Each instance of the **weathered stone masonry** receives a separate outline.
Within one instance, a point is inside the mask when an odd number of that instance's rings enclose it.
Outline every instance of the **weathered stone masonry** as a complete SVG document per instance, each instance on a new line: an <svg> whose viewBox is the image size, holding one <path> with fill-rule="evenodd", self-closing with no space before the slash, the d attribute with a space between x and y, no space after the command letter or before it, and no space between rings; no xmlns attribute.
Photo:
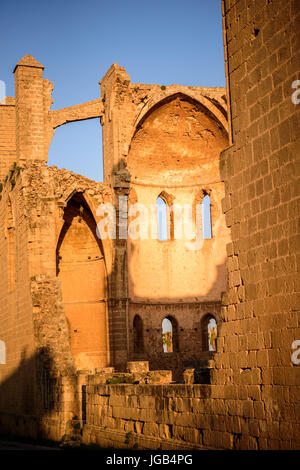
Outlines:
<svg viewBox="0 0 300 470"><path fill-rule="evenodd" d="M2 107L4 131L1 135L2 163L1 209L3 213L2 248L1 334L7 350L7 364L1 368L3 429L14 429L15 414L22 425L16 427L16 432L60 438L67 430L69 421L81 415L80 407L81 395L71 398L63 393L66 381L80 389L81 370L92 372L112 366L118 371L125 370L127 361L133 359L148 360L152 369L172 369L174 380L183 381L183 368L205 365L212 355L202 331L206 320L212 316L219 322L221 292L226 289L225 246L228 238L221 209L221 200L224 194L218 166L219 151L227 146L225 89L132 84L124 68L114 64L101 81L101 99L58 110L50 110L53 85L43 78L43 66L30 56L25 56L15 67L16 99L8 98ZM202 252L188 252L184 246L185 240L102 240L96 236L97 210L100 203L112 203L118 211L118 197L128 195L128 208L134 203L154 204L161 193L168 202L197 204L209 193L211 200L212 228L215 238L205 240ZM94 118L102 118L105 182L97 183L68 171L46 166L48 148L57 127L72 121ZM176 322L176 347L172 353L164 354L162 342L162 321L166 316ZM136 352L134 345L136 317L141 322L143 349ZM197 149L200 143L202 170L197 169ZM205 369L205 380L209 380L210 369ZM7 139L8 128L15 140ZM30 369L30 375L24 379L25 370ZM33 398L30 386L33 382L35 391Z"/></svg>
<svg viewBox="0 0 300 470"><path fill-rule="evenodd" d="M0 105L0 134L1 222L0 337L7 347L7 363L0 365L0 428L6 432L57 439L66 436L85 443L144 448L300 449L299 368L291 359L293 341L300 339L298 289L298 201L299 107L292 102L292 82L299 78L299 7L296 1L222 1L227 89L132 84L126 70L114 63L101 81L101 98L60 110L50 110L52 84L43 78L43 66L27 55L15 67L16 95ZM103 202L112 202L118 211L118 195L128 195L128 203L154 204L159 195L167 203L200 203L206 194L210 195L213 238L204 240L202 250L187 252L182 240L99 240L95 235L98 205ZM76 120L99 118L103 127L104 184L46 165L48 148L57 127ZM162 352L161 327L163 317L173 318L179 340L173 353ZM203 326L211 314L218 322L217 353L207 351ZM206 364L210 384L192 384L191 369L196 364ZM136 342L136 324L144 340ZM186 384L171 384L170 369L175 380ZM229 108L227 136L227 101Z"/></svg>
<svg viewBox="0 0 300 470"><path fill-rule="evenodd" d="M241 407L248 419L241 427L240 447L265 449L280 448L299 448L300 431L299 386L300 382L299 367L291 362L292 342L300 337L299 322L299 298L298 279L299 233L297 226L299 219L299 107L292 102L292 82L299 77L299 27L300 13L298 1L268 1L238 2L223 1L223 8L227 86L230 102L230 124L232 145L221 154L220 164L222 177L225 182L225 196L223 203L227 226L230 227L232 241L227 247L229 288L223 299L222 324L215 363L215 384L226 384L225 395L236 403L230 415L236 415Z"/></svg>

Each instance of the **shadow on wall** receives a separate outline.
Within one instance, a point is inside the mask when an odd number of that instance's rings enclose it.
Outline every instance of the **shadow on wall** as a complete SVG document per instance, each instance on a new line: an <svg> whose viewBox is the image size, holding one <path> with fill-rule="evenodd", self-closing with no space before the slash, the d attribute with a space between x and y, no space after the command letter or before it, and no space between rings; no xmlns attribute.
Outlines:
<svg viewBox="0 0 300 470"><path fill-rule="evenodd" d="M0 385L0 407L1 417L0 432L30 436L34 438L50 438L59 440L66 431L61 423L60 413L63 412L66 420L70 425L79 407L78 403L70 404L71 412L65 412L64 393L76 378L60 368L57 357L59 352L70 350L70 344L57 344L55 353L50 353L54 343L37 350L36 354L31 357L26 357L26 350L23 351L19 365L13 371L9 356L7 358L7 365L0 365L3 370L11 371L3 380ZM119 238L118 227L114 250L115 254L112 271L107 275L108 293L107 291L109 348L111 365L122 370L126 367L126 362L130 359L128 352L133 341L131 333L132 326L129 322L128 279L127 258L127 240ZM119 196L129 195L130 183L130 175L123 161L114 170L114 180L115 200L116 208ZM176 361L182 360L183 346L181 339L181 328L184 328L184 318L177 318L179 333L179 352L171 353ZM80 215L82 200L78 200L76 205L70 213L70 219ZM164 361L164 368L173 368L173 361ZM90 225L94 229L95 225L90 216L90 212L86 211ZM50 322L54 319L49 315L44 320ZM223 266L218 266L218 273L222 272ZM157 326L161 332L161 322ZM172 314L176 318L176 310ZM79 299L83 304L85 299ZM97 251L101 254L100 246ZM56 340L49 337L49 341ZM66 219L66 228L69 223ZM163 310L162 315L167 316ZM192 358L186 355L186 359ZM62 238L67 234L63 233Z"/></svg>
<svg viewBox="0 0 300 470"><path fill-rule="evenodd" d="M64 341L57 341L56 337L47 334L51 329L52 323L55 319L45 311L45 305L41 303L42 332L43 340L49 342L43 347L37 348L37 352L33 355L28 357L24 348L20 358L13 362L8 346L6 364L0 364L0 433L30 437L34 438L60 440L67 431L68 426L72 427L73 418L80 415L78 403L68 403L68 409L65 408L66 393L74 391L76 377L73 370L69 370L67 360L63 363L63 358L68 356L71 346L72 338L67 334ZM121 270L123 265L124 255L119 256L119 241L116 239L116 256L113 270L108 276L108 290L110 346L113 365L126 364L127 358L126 323L126 303L122 286L120 291L119 275L126 276ZM74 202L66 218L64 227L59 240L57 256L59 257L59 249L68 232L68 226L74 218L78 219L75 232L79 235L77 242L79 246L85 244L80 235L81 226L80 219L86 219L90 233L87 239L91 244L91 238L96 239L95 229L96 225L90 209L86 206L83 199L75 197ZM92 264L100 263L103 254L101 250L101 241L95 239L91 246L97 245L98 250ZM36 344L40 344L41 339L38 335L40 324L36 324L38 319L32 318L35 323ZM129 177L122 174L123 168L118 167L116 178L123 180ZM76 253L80 257L79 262L88 254L80 251ZM85 305L85 298L78 298L80 306ZM85 316L78 315L79 320L88 323ZM70 284L70 289L78 293L78 289ZM60 267L58 262L57 277L60 273ZM124 240L120 240L121 246L125 247ZM96 303L94 298L88 298L92 303ZM66 425L61 421L63 415ZM88 295L91 289L86 289ZM45 295L42 289L40 295ZM69 268L65 263L65 270Z"/></svg>
<svg viewBox="0 0 300 470"><path fill-rule="evenodd" d="M64 411L64 395L67 391L66 386L66 380L70 385L71 378L64 378L58 375L50 351L46 348L41 348L34 356L26 357L25 348L22 352L20 362L17 368L0 383L0 434L7 434L19 436L24 436L36 439L47 439L60 440L65 433L68 425L62 426L60 413ZM72 423L73 413L63 414ZM74 410L76 410L76 404L74 404Z"/></svg>

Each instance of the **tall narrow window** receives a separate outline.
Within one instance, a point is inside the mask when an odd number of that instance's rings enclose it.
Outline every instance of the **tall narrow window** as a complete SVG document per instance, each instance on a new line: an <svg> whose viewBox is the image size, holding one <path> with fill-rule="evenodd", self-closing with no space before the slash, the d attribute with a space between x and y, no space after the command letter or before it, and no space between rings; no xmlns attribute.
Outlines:
<svg viewBox="0 0 300 470"><path fill-rule="evenodd" d="M217 327L216 320L213 318L211 318L208 323L207 330L208 328L208 347L209 351L216 351L216 347L217 331Z"/></svg>
<svg viewBox="0 0 300 470"><path fill-rule="evenodd" d="M164 241L168 240L168 212L167 203L161 198L163 197L158 197L156 202L157 212L158 235L158 237L159 241Z"/></svg>
<svg viewBox="0 0 300 470"><path fill-rule="evenodd" d="M203 239L211 239L212 237L211 216L211 208L210 197L211 196L207 195L203 198L202 203L202 219L203 235Z"/></svg>
<svg viewBox="0 0 300 470"><path fill-rule="evenodd" d="M134 316L133 327L133 333L134 351L135 353L139 353L143 352L144 348L143 335L143 322L139 315Z"/></svg>
<svg viewBox="0 0 300 470"><path fill-rule="evenodd" d="M6 346L4 341L0 340L0 364L6 364Z"/></svg>
<svg viewBox="0 0 300 470"><path fill-rule="evenodd" d="M162 337L163 351L166 353L177 351L178 351L178 329L177 322L174 318L170 317L165 317L162 322Z"/></svg>
<svg viewBox="0 0 300 470"><path fill-rule="evenodd" d="M203 318L202 323L203 345L203 350L205 351L209 351L213 352L216 351L217 329L217 324L216 320L212 315L208 314Z"/></svg>
<svg viewBox="0 0 300 470"><path fill-rule="evenodd" d="M165 353L168 352L173 352L173 330L171 321L167 318L164 318L162 322L162 332L163 350Z"/></svg>

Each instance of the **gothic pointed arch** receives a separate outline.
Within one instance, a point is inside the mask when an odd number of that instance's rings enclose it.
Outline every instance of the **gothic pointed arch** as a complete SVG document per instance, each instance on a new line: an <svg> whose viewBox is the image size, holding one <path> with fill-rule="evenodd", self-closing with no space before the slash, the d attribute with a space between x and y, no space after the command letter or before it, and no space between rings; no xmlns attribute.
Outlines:
<svg viewBox="0 0 300 470"><path fill-rule="evenodd" d="M178 326L178 323L175 317L168 315L162 321L162 340L163 352L166 353L178 352L179 350Z"/></svg>
<svg viewBox="0 0 300 470"><path fill-rule="evenodd" d="M206 188L202 188L196 195L193 202L193 219L196 220L196 207L201 208L198 211L200 217L197 223L201 225L200 230L203 239L213 239L213 232L212 228L213 224L213 221L217 219L218 213L215 202L213 190Z"/></svg>
<svg viewBox="0 0 300 470"><path fill-rule="evenodd" d="M57 275L61 282L63 304L66 317L69 327L69 337L71 350L77 369L92 369L108 365L108 331L107 298L107 275L102 244L96 234L96 224L91 211L85 199L81 193L75 193L69 200L64 212L64 222L57 245L56 253Z"/></svg>
<svg viewBox="0 0 300 470"><path fill-rule="evenodd" d="M201 105L209 111L210 113L218 122L223 128L228 137L228 117L227 113L226 104L218 101L202 94L196 94L191 91L187 92L185 89L184 93L180 88L173 87L168 90L170 91L165 91L163 96L155 94L155 97L150 96L147 102L140 112L136 118L135 123L135 129L137 129L142 123L145 118L156 108L173 99L177 96L181 96L186 98L187 100L191 100Z"/></svg>
<svg viewBox="0 0 300 470"><path fill-rule="evenodd" d="M128 169L135 184L152 184L163 187L191 184L191 181L200 181L203 177L203 170L208 181L213 181L215 173L219 171L218 165L220 152L228 145L228 135L219 115L217 108L212 111L210 105L206 106L199 101L183 93L174 93L154 104L140 119L135 127L129 148L128 157ZM155 180L152 179L155 173Z"/></svg>
<svg viewBox="0 0 300 470"><path fill-rule="evenodd" d="M217 348L218 327L216 318L212 314L208 313L203 316L201 321L202 339L202 351L216 352Z"/></svg>
<svg viewBox="0 0 300 470"><path fill-rule="evenodd" d="M165 191L161 191L158 195L156 201L157 220L158 230L158 240L162 241L173 240L174 238L174 214L171 209L175 198L170 194Z"/></svg>

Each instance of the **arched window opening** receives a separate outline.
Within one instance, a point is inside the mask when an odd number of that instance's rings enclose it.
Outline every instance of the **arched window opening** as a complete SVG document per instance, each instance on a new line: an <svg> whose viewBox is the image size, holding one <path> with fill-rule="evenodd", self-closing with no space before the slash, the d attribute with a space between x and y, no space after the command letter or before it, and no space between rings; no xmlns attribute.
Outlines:
<svg viewBox="0 0 300 470"><path fill-rule="evenodd" d="M0 364L6 364L6 346L4 341L0 340Z"/></svg>
<svg viewBox="0 0 300 470"><path fill-rule="evenodd" d="M211 315L209 314L204 317L202 324L203 342L203 350L206 351L215 352L217 348L216 344L217 340L217 324L216 319Z"/></svg>
<svg viewBox="0 0 300 470"><path fill-rule="evenodd" d="M15 229L13 216L12 205L10 199L8 201L6 219L6 235L7 243L8 263L7 267L8 283L8 292L12 292L15 288L15 273L16 275L15 268Z"/></svg>
<svg viewBox="0 0 300 470"><path fill-rule="evenodd" d="M64 168L68 170L87 177L96 181L103 181L102 133L102 128L99 117L85 120L72 122L61 126L56 129L55 134L50 145L48 155L48 166L55 165L59 168Z"/></svg>
<svg viewBox="0 0 300 470"><path fill-rule="evenodd" d="M177 322L174 318L170 317L165 317L162 322L162 336L163 352L167 353L172 352L178 351L178 327Z"/></svg>
<svg viewBox="0 0 300 470"><path fill-rule="evenodd" d="M157 214L158 234L158 240L162 241L166 241L169 239L168 232L169 227L168 226L168 209L167 204L161 196L159 196L156 201Z"/></svg>
<svg viewBox="0 0 300 470"><path fill-rule="evenodd" d="M139 315L134 316L133 327L133 340L134 352L136 353L140 353L144 351L143 330L143 322Z"/></svg>
<svg viewBox="0 0 300 470"><path fill-rule="evenodd" d="M202 203L202 219L203 235L203 239L211 239L212 237L211 216L211 206L210 197L211 196L207 195L203 198Z"/></svg>

